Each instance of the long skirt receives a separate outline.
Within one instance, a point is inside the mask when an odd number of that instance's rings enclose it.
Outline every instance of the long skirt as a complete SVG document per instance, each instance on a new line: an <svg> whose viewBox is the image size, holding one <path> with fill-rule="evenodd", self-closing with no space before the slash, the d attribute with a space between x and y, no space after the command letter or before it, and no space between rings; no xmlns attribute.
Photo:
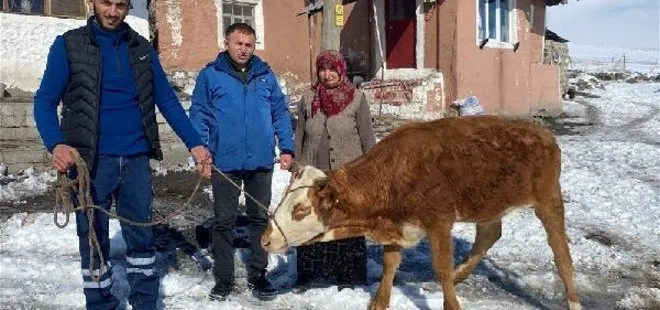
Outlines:
<svg viewBox="0 0 660 310"><path fill-rule="evenodd" d="M327 284L344 285L350 286L367 284L367 263L366 242L364 237L347 239L301 246L297 248L297 285L307 285L313 282L322 282Z"/></svg>

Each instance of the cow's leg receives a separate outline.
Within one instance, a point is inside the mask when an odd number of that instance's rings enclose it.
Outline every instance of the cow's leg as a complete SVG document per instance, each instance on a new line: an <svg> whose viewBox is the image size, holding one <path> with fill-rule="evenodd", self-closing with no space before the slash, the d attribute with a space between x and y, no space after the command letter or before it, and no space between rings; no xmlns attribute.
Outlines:
<svg viewBox="0 0 660 310"><path fill-rule="evenodd" d="M441 282L443 293L445 310L458 310L460 307L456 294L453 278L453 247L451 233L453 223L442 223L430 230L428 235L429 243L431 247L432 255L432 263L436 276Z"/></svg>
<svg viewBox="0 0 660 310"><path fill-rule="evenodd" d="M564 215L564 208L561 193L558 188L555 194L539 202L536 206L535 211L537 216L541 221L546 231L549 244L553 252L560 277L563 281L568 301L569 310L577 310L581 309L577 293L573 279L573 266L565 230Z"/></svg>
<svg viewBox="0 0 660 310"><path fill-rule="evenodd" d="M476 226L477 227L475 241L468 257L456 268L454 276L454 284L458 284L467 278L472 272L487 252L501 236L501 230L502 224L501 219L498 219L482 223L477 223Z"/></svg>
<svg viewBox="0 0 660 310"><path fill-rule="evenodd" d="M383 272L379 287L370 304L369 310L383 310L387 309L389 305L394 276L401 262L401 255L402 247L395 245L384 245L383 264Z"/></svg>

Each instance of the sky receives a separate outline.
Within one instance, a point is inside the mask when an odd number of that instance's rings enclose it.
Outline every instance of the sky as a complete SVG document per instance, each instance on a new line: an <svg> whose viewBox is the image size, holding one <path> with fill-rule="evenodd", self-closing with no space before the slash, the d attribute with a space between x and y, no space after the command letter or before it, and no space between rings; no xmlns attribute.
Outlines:
<svg viewBox="0 0 660 310"><path fill-rule="evenodd" d="M660 0L569 0L569 4L550 7L547 13L547 27L570 41L574 44L615 46L634 49L660 49Z"/></svg>
<svg viewBox="0 0 660 310"><path fill-rule="evenodd" d="M576 123L573 134L559 134L557 138L562 151L561 181L569 242L575 269L575 281L584 309L660 309L660 291L656 283L660 276L660 181L660 118L654 111L660 110L660 103L657 99L658 83L613 83L592 92L600 98L582 98L564 103L565 123ZM28 309L73 310L84 309L75 225L71 223L62 230L53 225L53 215L48 213L29 214L17 213L10 219L0 223L0 309ZM490 310L566 309L564 294L541 223L531 210L510 212L504 219L502 236L471 276L455 288L463 309ZM368 271L369 285L338 291L336 286L311 289L301 294L292 293L289 289L296 277L296 257L294 249L283 255L269 255L269 277L282 292L274 301L261 304L240 288L223 303L209 301L206 297L213 285L212 276L194 269L184 268L167 272L162 279L163 298L161 302L167 309L226 310L310 310L366 309L369 298L376 292L382 269L382 250L375 246L368 246ZM428 241L404 252L402 265L397 272L390 305L392 310L442 309L443 296L432 275ZM41 194L55 181L54 173L35 173L30 170L24 180L0 186L0 201L13 201L20 210L22 197ZM128 290L125 266L126 247L117 221L112 219L110 228L113 293L124 301ZM475 234L474 225L457 223L452 231L457 258L467 254ZM279 201L289 178L289 172L274 169L272 207ZM245 287L244 251L237 253L237 286ZM185 267L195 263L181 256ZM43 204L52 204L52 197L45 197ZM166 258L158 255L159 264Z"/></svg>

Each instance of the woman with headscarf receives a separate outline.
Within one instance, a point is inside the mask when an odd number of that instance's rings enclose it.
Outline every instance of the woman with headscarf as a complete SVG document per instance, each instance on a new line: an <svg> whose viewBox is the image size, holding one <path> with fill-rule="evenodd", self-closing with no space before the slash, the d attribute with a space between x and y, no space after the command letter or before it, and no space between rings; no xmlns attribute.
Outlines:
<svg viewBox="0 0 660 310"><path fill-rule="evenodd" d="M316 60L317 81L305 96L298 108L298 117L295 136L297 160L301 163L326 171L335 169L358 157L370 149L376 143L373 131L370 110L364 94L351 83L347 75L347 63L338 51L329 50L321 53ZM324 283L338 285L340 289L357 285L366 285L366 243L364 237L360 237L297 247L297 291L304 291L319 280Z"/></svg>

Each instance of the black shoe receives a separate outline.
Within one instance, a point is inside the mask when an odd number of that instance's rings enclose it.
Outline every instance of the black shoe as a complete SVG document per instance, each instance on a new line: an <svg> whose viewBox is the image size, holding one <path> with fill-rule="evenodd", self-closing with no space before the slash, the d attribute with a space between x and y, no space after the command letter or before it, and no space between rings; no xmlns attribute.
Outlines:
<svg viewBox="0 0 660 310"><path fill-rule="evenodd" d="M215 301L225 301L228 297L231 291L231 286L226 285L222 284L216 284L212 289L209 295L209 299Z"/></svg>
<svg viewBox="0 0 660 310"><path fill-rule="evenodd" d="M269 301L275 299L277 291L272 285L266 278L263 274L262 276L248 280L248 288L252 290L253 295L261 300L265 301Z"/></svg>

